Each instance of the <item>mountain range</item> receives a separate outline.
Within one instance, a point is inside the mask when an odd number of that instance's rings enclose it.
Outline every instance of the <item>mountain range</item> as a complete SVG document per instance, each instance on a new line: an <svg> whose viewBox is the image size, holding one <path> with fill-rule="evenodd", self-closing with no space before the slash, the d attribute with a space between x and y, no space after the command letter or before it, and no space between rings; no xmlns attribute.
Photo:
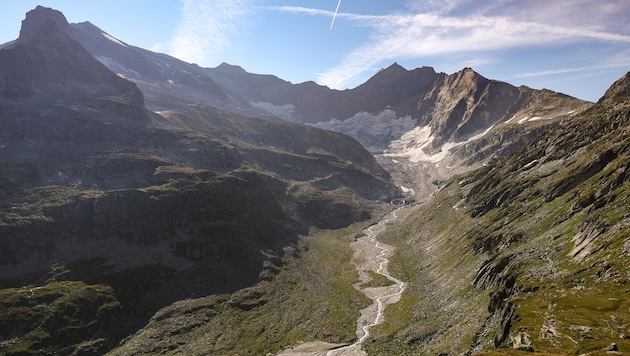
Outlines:
<svg viewBox="0 0 630 356"><path fill-rule="evenodd" d="M630 80L625 75L595 104L548 90L538 90L485 78L469 67L453 74L438 73L428 67L409 70L393 63L356 88L339 91L311 82L294 84L271 75L252 74L230 63L207 69L127 44L90 23L69 24L61 12L40 6L26 14L18 39L0 46L0 311L0 354L211 354L274 353L301 340L352 342L357 316L366 299L351 286L356 277L348 244L359 236L361 229L400 202L412 203L403 222L389 228L383 238L397 248L389 268L410 286L399 303L388 307L385 319L365 346L370 354L440 354L509 353L516 349L552 353L598 352L615 343L614 350L629 349L628 277L627 150Z"/></svg>
<svg viewBox="0 0 630 356"><path fill-rule="evenodd" d="M431 182L443 180L454 173L431 166L424 179L407 179L402 175L419 160L433 164L443 160L441 166L473 168L494 157L507 155L526 143L538 133L558 123L561 119L572 117L593 104L548 90L536 90L524 86L516 87L504 82L485 78L468 67L454 74L437 73L430 67L408 70L395 63L381 70L366 82L353 89L335 90L310 82L294 84L272 75L252 74L237 66L224 63L215 68L204 68L126 44L90 23L70 24L69 34L110 70L136 83L145 95L148 109L156 111L190 102L217 107L238 114L299 123L346 134L361 142L394 177L397 183L425 195L433 191Z"/></svg>

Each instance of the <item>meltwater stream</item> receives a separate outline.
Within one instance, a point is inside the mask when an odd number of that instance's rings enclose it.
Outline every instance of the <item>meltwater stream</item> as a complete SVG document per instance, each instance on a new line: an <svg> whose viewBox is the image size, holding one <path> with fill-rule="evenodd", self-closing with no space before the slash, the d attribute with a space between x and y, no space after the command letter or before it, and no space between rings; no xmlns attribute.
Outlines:
<svg viewBox="0 0 630 356"><path fill-rule="evenodd" d="M387 267L394 248L378 241L375 237L385 229L387 224L397 219L399 209L389 214L377 224L371 226L364 230L365 235L350 245L355 251L355 256L364 261L357 266L361 281L354 286L375 302L362 311L357 323L357 341L352 344L327 351L326 356L357 355L367 355L361 348L362 343L369 337L371 328L382 322L386 305L396 303L406 288L406 284L390 274ZM358 287L370 278L366 276L370 270L382 275L392 282L391 286L362 288Z"/></svg>
<svg viewBox="0 0 630 356"><path fill-rule="evenodd" d="M395 247L380 242L376 239L377 235L387 228L387 224L399 219L397 214L404 208L400 208L385 216L379 223L372 225L364 230L365 235L359 238L350 245L355 251L354 258L362 262L356 266L360 281L353 286L373 300L372 304L361 310L357 323L357 339L354 343L346 345L338 345L321 342L312 342L296 345L282 351L277 355L288 356L337 356L368 355L361 348L364 341L369 337L371 328L383 321L385 306L399 301L402 294L406 288L407 284L390 275L387 267ZM369 281L371 277L368 271L373 271L389 279L393 284L381 287L361 287L364 283Z"/></svg>

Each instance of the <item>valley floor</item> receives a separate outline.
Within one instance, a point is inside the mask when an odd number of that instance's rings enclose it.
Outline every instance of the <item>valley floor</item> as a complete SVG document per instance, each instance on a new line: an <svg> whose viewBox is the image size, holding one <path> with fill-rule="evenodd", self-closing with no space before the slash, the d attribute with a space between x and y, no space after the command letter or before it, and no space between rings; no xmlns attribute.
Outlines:
<svg viewBox="0 0 630 356"><path fill-rule="evenodd" d="M284 356L315 356L319 355L334 356L351 356L368 355L362 349L362 344L370 335L370 328L383 322L384 312L387 305L398 302L406 287L406 283L392 276L388 270L389 258L394 254L394 247L377 241L378 235L390 226L406 216L412 208L411 206L403 206L386 215L377 223L363 230L363 235L350 244L354 252L353 260L356 266L360 278L353 286L365 294L374 302L362 310L357 322L357 340L350 344L331 344L319 341L303 343L287 348L278 354Z"/></svg>

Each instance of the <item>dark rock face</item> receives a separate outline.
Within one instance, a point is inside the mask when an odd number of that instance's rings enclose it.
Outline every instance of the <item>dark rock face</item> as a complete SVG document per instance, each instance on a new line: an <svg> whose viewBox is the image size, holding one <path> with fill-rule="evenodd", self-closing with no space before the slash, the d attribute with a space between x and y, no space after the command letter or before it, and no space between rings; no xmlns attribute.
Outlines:
<svg viewBox="0 0 630 356"><path fill-rule="evenodd" d="M438 149L447 141L461 141L483 130L504 119L507 113L519 96L519 89L503 82L489 80L476 73L471 68L467 68L450 76L446 76L440 81L434 85L430 92L417 103L420 113L420 124L431 126L433 135L437 138L432 142L433 149Z"/></svg>
<svg viewBox="0 0 630 356"><path fill-rule="evenodd" d="M615 82L606 92L602 98L597 102L603 105L626 105L630 96L630 73L628 73Z"/></svg>
<svg viewBox="0 0 630 356"><path fill-rule="evenodd" d="M25 20L22 21L22 25L18 41L23 43L41 35L41 32L51 27L50 26L49 22L53 22L61 32L69 32L70 26L63 14L59 11L41 6L37 6L36 9L27 12Z"/></svg>
<svg viewBox="0 0 630 356"><path fill-rule="evenodd" d="M139 110L143 107L143 96L134 84L114 74L96 60L75 41L70 38L60 27L69 28L68 24L60 13L43 10L33 10L24 22L22 35L13 47L0 52L0 103L9 100L55 103L81 98L92 98L106 100L109 96L117 99L110 99L110 106L122 102ZM54 20L44 21L47 15L52 15Z"/></svg>

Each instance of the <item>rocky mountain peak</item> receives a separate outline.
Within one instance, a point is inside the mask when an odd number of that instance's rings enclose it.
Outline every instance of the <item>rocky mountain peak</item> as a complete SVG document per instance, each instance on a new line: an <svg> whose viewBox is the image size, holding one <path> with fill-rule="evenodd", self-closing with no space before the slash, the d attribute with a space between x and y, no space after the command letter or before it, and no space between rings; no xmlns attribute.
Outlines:
<svg viewBox="0 0 630 356"><path fill-rule="evenodd" d="M452 75L452 83L458 86L476 86L482 84L486 84L489 80L473 70L472 68L467 67Z"/></svg>
<svg viewBox="0 0 630 356"><path fill-rule="evenodd" d="M387 83L392 83L393 81L397 81L402 80L409 77L410 71L405 68L396 62L386 68L382 68L364 84L375 83L378 85L383 85Z"/></svg>
<svg viewBox="0 0 630 356"><path fill-rule="evenodd" d="M121 105L132 110L137 118L144 118L144 100L143 95L134 84L118 76L99 62L70 35L71 28L61 12L40 6L28 13L23 21L19 39L16 41L16 45L0 52L0 103L5 100L19 102L32 107L45 103L74 102L81 100L103 99L111 106Z"/></svg>
<svg viewBox="0 0 630 356"><path fill-rule="evenodd" d="M26 14L26 18L22 21L22 25L18 42L25 42L31 40L44 30L50 29L52 22L60 31L68 33L70 30L70 25L62 12L49 8L38 5L37 7Z"/></svg>
<svg viewBox="0 0 630 356"><path fill-rule="evenodd" d="M407 69L406 69L402 66L396 62L393 63L393 64L386 68L381 68L377 73L377 74L384 73L388 73L402 71L400 70L407 72Z"/></svg>
<svg viewBox="0 0 630 356"><path fill-rule="evenodd" d="M617 102L630 103L630 72L627 72L623 77L618 80L608 89L604 95L599 101L599 103L604 104L609 104Z"/></svg>
<svg viewBox="0 0 630 356"><path fill-rule="evenodd" d="M246 74L247 72L241 67L237 65L234 65L224 62L215 68L215 69L222 72L225 72L233 74Z"/></svg>

